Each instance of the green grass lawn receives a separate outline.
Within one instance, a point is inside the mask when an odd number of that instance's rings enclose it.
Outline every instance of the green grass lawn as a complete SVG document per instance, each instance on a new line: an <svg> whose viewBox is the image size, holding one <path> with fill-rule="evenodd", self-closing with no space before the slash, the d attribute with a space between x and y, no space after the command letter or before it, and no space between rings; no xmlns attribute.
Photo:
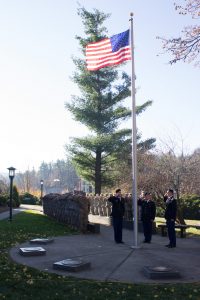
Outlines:
<svg viewBox="0 0 200 300"><path fill-rule="evenodd" d="M83 280L71 277L64 277L54 274L42 272L29 267L17 264L11 261L8 254L9 248L32 238L41 237L47 237L70 234L76 234L76 232L71 230L64 225L57 223L45 216L32 211L28 212L23 212L13 217L13 223L6 220L0 221L0 299L11 299L16 300L31 299L35 300L40 299L44 300L48 299L57 300L67 299L72 300L81 300L85 299L92 300L132 300L139 299L150 300L154 299L167 300L171 299L176 300L185 300L187 299L200 300L200 283L186 284L131 284L112 282L101 282L90 280Z"/></svg>

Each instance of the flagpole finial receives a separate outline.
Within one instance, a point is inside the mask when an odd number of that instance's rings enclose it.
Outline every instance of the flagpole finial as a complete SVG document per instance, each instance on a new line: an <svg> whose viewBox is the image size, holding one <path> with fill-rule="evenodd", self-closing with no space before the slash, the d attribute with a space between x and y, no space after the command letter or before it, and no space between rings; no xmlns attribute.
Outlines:
<svg viewBox="0 0 200 300"><path fill-rule="evenodd" d="M132 13L131 11L130 16L133 17L134 15L133 11Z"/></svg>

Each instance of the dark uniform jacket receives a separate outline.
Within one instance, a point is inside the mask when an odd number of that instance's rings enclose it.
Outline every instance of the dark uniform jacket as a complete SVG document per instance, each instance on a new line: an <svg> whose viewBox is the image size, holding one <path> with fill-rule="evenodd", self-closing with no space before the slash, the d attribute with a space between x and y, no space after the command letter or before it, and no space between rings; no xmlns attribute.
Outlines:
<svg viewBox="0 0 200 300"><path fill-rule="evenodd" d="M155 202L151 200L147 201L145 200L143 200L137 203L141 206L141 220L144 221L148 221L153 220L155 219L156 211L156 207Z"/></svg>
<svg viewBox="0 0 200 300"><path fill-rule="evenodd" d="M176 220L177 207L177 203L175 199L172 196L170 199L166 197L164 197L164 202L165 200L166 206L165 214L164 216L166 220L172 220L170 219Z"/></svg>
<svg viewBox="0 0 200 300"><path fill-rule="evenodd" d="M119 198L115 196L112 196L107 200L112 203L112 209L111 216L116 217L121 217L121 219L124 215L125 209L125 202L124 198Z"/></svg>

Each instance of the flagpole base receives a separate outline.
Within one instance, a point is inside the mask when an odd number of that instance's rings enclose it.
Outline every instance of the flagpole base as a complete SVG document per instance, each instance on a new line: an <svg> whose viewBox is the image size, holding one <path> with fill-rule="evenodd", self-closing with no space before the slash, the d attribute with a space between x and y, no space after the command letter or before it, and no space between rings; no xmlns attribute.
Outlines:
<svg viewBox="0 0 200 300"><path fill-rule="evenodd" d="M142 247L139 245L134 246L136 245L134 245L129 247L132 249L140 249Z"/></svg>

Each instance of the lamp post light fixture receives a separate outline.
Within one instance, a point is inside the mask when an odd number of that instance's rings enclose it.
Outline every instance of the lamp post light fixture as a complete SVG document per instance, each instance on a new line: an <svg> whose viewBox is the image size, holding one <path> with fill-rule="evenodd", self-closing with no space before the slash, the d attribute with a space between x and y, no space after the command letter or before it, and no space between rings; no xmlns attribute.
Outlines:
<svg viewBox="0 0 200 300"><path fill-rule="evenodd" d="M10 211L9 220L11 223L12 219L12 204L13 188L13 180L15 176L15 170L17 170L13 167L9 167L11 168L8 168L9 172L10 184L10 196L9 205Z"/></svg>
<svg viewBox="0 0 200 300"><path fill-rule="evenodd" d="M41 178L40 182L41 192L41 198L40 196L42 202L43 194L43 190L44 182Z"/></svg>

